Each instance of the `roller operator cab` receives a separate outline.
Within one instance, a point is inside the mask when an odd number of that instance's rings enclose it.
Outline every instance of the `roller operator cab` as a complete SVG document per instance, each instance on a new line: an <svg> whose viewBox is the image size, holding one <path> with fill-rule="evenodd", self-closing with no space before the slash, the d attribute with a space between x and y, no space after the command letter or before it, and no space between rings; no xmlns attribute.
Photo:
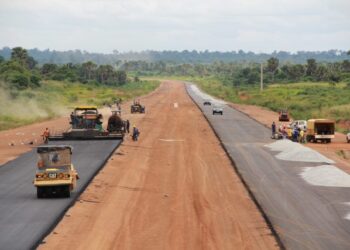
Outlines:
<svg viewBox="0 0 350 250"><path fill-rule="evenodd" d="M72 163L71 164L72 147L64 145L52 145L47 146L39 146L37 149L38 158L36 175L35 173L34 185L37 189L37 198L56 197L70 197L71 191L75 189L77 180L79 178L77 173Z"/></svg>

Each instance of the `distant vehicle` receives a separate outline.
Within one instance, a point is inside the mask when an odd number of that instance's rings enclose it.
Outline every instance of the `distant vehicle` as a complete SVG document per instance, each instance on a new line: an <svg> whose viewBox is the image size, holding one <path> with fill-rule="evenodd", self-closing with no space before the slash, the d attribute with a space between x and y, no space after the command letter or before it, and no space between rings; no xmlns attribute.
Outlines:
<svg viewBox="0 0 350 250"><path fill-rule="evenodd" d="M214 106L212 110L212 114L215 115L215 114L219 114L223 115L223 108L218 106Z"/></svg>
<svg viewBox="0 0 350 250"><path fill-rule="evenodd" d="M141 105L139 101L134 101L133 105L131 105L131 111L132 115L134 113L145 113L145 106Z"/></svg>
<svg viewBox="0 0 350 250"><path fill-rule="evenodd" d="M307 141L315 142L319 141L327 143L330 143L332 138L334 138L335 128L335 121L330 119L311 119L307 121Z"/></svg>
<svg viewBox="0 0 350 250"><path fill-rule="evenodd" d="M76 182L78 178L78 175L71 161L72 147L64 145L50 145L48 146L39 146L37 149L38 157L37 170L33 184L37 189L37 198L42 198L49 197L55 195L66 197L70 197L72 191L76 186Z"/></svg>
<svg viewBox="0 0 350 250"><path fill-rule="evenodd" d="M289 114L288 110L280 110L279 113L279 121L284 121L289 122L290 120Z"/></svg>
<svg viewBox="0 0 350 250"><path fill-rule="evenodd" d="M348 135L346 137L347 139L347 143L350 143L350 132L346 134Z"/></svg>
<svg viewBox="0 0 350 250"><path fill-rule="evenodd" d="M203 105L211 105L211 101L209 100L204 100Z"/></svg>
<svg viewBox="0 0 350 250"><path fill-rule="evenodd" d="M302 130L306 131L307 127L307 121L305 120L296 120L294 121L290 124L291 129L292 128L295 128L296 127Z"/></svg>

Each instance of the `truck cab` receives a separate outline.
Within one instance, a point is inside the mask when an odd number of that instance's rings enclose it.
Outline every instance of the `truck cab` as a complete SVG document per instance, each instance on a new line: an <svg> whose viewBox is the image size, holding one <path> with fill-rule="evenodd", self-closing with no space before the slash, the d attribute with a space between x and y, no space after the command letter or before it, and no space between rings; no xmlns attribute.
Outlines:
<svg viewBox="0 0 350 250"><path fill-rule="evenodd" d="M37 198L42 198L54 196L70 197L72 191L76 186L78 175L71 162L72 148L71 146L61 145L49 145L47 146L40 146L37 148L38 160L37 165L37 169L33 183L37 190Z"/></svg>

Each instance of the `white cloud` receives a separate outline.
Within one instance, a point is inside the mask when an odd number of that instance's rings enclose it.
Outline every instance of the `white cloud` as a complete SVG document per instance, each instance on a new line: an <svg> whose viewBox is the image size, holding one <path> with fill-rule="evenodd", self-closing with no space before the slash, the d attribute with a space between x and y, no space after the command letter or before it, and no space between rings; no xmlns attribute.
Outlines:
<svg viewBox="0 0 350 250"><path fill-rule="evenodd" d="M13 46L20 45L28 48L37 47L63 50L72 49L84 49L89 51L110 52L114 49L121 51L151 49L184 49L235 50L240 49L260 51L287 50L291 51L302 50L349 49L350 1L346 0L248 0L106 0L0 0L0 28L1 32L0 46Z"/></svg>

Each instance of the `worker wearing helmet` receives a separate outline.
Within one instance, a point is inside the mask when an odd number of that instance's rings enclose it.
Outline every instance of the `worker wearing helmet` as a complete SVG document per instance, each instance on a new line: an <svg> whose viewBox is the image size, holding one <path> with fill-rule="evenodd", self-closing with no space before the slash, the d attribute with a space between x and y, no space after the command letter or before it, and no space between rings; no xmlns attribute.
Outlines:
<svg viewBox="0 0 350 250"><path fill-rule="evenodd" d="M133 125L133 130L132 139L135 141L137 141L140 133L137 127L135 126L137 125Z"/></svg>

